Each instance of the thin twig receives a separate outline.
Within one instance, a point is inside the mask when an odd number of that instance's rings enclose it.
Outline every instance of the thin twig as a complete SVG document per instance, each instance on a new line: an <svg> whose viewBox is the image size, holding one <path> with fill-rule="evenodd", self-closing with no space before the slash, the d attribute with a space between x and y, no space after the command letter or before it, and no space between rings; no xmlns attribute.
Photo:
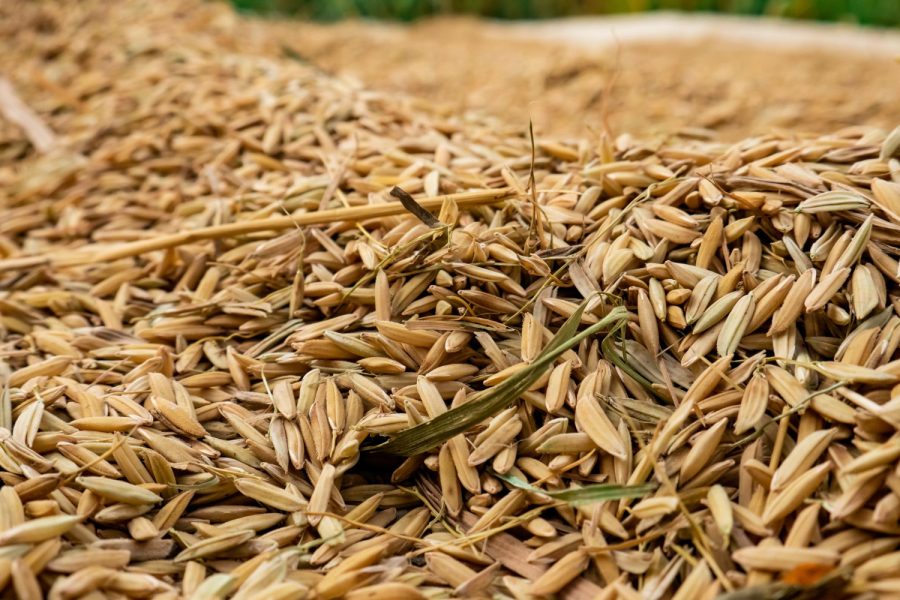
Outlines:
<svg viewBox="0 0 900 600"><path fill-rule="evenodd" d="M0 111L4 118L17 125L22 129L29 141L39 153L45 154L56 148L58 141L56 135L34 111L19 97L10 81L4 77L0 77Z"/></svg>

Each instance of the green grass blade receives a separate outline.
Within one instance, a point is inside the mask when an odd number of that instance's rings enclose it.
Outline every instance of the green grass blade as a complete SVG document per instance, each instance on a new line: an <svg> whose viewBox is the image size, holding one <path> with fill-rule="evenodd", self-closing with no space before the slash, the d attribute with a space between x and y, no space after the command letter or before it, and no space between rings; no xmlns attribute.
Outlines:
<svg viewBox="0 0 900 600"><path fill-rule="evenodd" d="M496 476L517 488L549 497L555 500L562 501L574 506L594 504L603 501L642 497L650 493L656 488L655 484L630 485L606 484L596 484L578 488L559 491L550 491L537 488L512 476L495 473Z"/></svg>
<svg viewBox="0 0 900 600"><path fill-rule="evenodd" d="M640 374L628 364L626 355L617 351L612 335L608 335L601 341L601 352L604 357L618 367L656 397L669 401L662 396L653 388L652 383Z"/></svg>
<svg viewBox="0 0 900 600"><path fill-rule="evenodd" d="M587 302L583 302L576 312L567 320L536 360L518 373L495 387L486 390L470 401L435 418L402 432L386 443L373 448L387 453L412 456L425 452L490 417L517 400L533 383L539 379L558 357L584 339L605 329L622 323L628 317L625 307L616 307L599 322L575 335Z"/></svg>

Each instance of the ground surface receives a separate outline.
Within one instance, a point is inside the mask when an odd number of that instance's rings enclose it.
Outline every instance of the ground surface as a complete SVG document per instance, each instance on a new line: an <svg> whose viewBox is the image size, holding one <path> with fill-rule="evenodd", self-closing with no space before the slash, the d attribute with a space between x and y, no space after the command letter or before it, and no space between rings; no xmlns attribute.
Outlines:
<svg viewBox="0 0 900 600"><path fill-rule="evenodd" d="M604 119L616 133L628 132L643 136L690 127L712 128L729 140L782 128L819 133L850 125L869 124L888 128L900 121L900 32L856 29L844 26L784 24L742 19L661 15L604 19L576 19L538 24L507 25L464 19L439 19L408 26L355 22L327 25L303 23L257 23L255 43L283 44L325 70L357 78L369 87L412 94L451 106L480 109L524 124L532 117L538 134L569 135L600 128Z"/></svg>

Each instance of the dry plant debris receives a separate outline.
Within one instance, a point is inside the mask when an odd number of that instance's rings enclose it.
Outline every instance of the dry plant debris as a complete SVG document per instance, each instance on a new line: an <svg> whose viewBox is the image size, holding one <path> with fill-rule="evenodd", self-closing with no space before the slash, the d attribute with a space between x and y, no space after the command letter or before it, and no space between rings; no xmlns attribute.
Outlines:
<svg viewBox="0 0 900 600"><path fill-rule="evenodd" d="M559 598L872 597L896 591L900 558L900 293L900 129L851 128L818 138L770 135L731 144L674 137L660 146L625 137L573 144L540 140L495 121L435 114L426 106L349 86L294 61L233 53L242 29L221 4L167 1L146 3L34 3L7 17L5 62L25 65L12 79L21 101L55 133L55 147L39 155L25 133L8 124L0 139L3 220L0 224L0 588L17 598L436 598L440 597Z"/></svg>

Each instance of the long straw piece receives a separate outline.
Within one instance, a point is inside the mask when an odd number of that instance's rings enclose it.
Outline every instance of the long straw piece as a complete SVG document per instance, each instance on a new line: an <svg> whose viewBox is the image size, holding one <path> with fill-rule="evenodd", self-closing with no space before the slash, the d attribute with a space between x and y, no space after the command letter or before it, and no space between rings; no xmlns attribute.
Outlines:
<svg viewBox="0 0 900 600"><path fill-rule="evenodd" d="M57 143L57 137L41 118L19 97L10 81L4 77L0 77L0 115L21 128L30 142L39 153L45 154L53 149Z"/></svg>
<svg viewBox="0 0 900 600"><path fill-rule="evenodd" d="M0 273L49 265L64 266L76 266L98 262L106 262L166 249L203 240L227 238L262 231L276 231L298 226L309 226L344 221L359 221L374 218L391 216L407 212L400 201L386 203L325 210L290 216L282 216L253 220L242 221L164 235L151 239L132 242L111 248L104 246L92 245L73 251L0 260ZM439 209L444 202L452 200L462 208L493 203L507 198L515 194L515 189L507 187L490 190L477 190L420 199L416 202L426 209Z"/></svg>

